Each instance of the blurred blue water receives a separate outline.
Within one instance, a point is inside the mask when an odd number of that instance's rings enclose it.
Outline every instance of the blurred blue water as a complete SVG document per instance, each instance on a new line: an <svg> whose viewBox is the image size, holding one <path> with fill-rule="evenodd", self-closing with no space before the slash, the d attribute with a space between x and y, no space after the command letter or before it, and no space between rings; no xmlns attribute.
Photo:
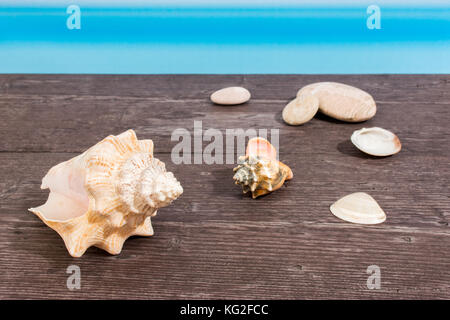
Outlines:
<svg viewBox="0 0 450 320"><path fill-rule="evenodd" d="M44 8L0 6L0 73L7 73L450 73L450 1L448 6L411 8L403 7L381 7L381 30L369 30L366 25L367 14L365 6L341 7L207 7L203 6L167 7L118 7L114 8L82 7L81 30L69 30L66 26L67 15L65 6Z"/></svg>

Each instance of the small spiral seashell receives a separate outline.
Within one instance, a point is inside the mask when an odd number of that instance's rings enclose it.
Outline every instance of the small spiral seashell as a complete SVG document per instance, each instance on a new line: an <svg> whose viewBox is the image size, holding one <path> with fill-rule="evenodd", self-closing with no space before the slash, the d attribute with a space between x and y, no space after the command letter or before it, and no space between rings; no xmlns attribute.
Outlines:
<svg viewBox="0 0 450 320"><path fill-rule="evenodd" d="M290 168L276 159L276 150L268 141L262 138L255 138L250 140L247 149L247 155L239 158L240 164L233 169L235 173L233 177L236 184L241 185L243 189L243 193L251 192L253 199L276 190L280 188L286 180L292 179L293 175Z"/></svg>

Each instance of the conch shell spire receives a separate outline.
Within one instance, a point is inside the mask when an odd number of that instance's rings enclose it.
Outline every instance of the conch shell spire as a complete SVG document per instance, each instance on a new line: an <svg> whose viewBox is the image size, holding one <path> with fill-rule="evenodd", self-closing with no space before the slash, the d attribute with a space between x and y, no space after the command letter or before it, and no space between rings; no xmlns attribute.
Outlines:
<svg viewBox="0 0 450 320"><path fill-rule="evenodd" d="M136 213L147 213L152 214L151 209L165 207L178 197L183 191L180 185L172 173L166 171L164 163L157 159L150 157L144 153L136 153L125 162L120 170L117 190L121 200L126 204L131 212Z"/></svg>
<svg viewBox="0 0 450 320"><path fill-rule="evenodd" d="M235 173L233 178L236 184L242 185L243 193L251 192L253 199L276 190L280 188L284 184L285 180L289 180L293 178L292 170L288 166L277 160L277 153L275 148L271 143L262 137L257 137L250 140L247 146L246 155L239 157L239 165L233 169Z"/></svg>
<svg viewBox="0 0 450 320"><path fill-rule="evenodd" d="M28 210L34 213L46 224L61 235L70 254L75 257L80 257L91 245L101 248L112 254L120 254L124 241L132 235L152 236L153 232L150 218L156 215L157 209L166 206L182 194L183 189L172 173L166 171L164 163L153 157L153 142L149 140L138 140L133 130L129 130L117 136L109 136L78 156L51 168L43 179L41 189L50 189L49 198L45 204Z"/></svg>

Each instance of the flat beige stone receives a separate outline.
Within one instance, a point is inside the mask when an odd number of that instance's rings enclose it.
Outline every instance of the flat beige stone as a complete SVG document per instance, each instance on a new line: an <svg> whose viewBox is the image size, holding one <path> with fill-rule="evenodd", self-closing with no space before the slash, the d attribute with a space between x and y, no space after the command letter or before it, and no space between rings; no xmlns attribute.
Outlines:
<svg viewBox="0 0 450 320"><path fill-rule="evenodd" d="M291 125L300 125L305 123L311 120L317 112L319 108L319 99L312 95L300 95L285 106L282 113L282 117L285 122Z"/></svg>
<svg viewBox="0 0 450 320"><path fill-rule="evenodd" d="M333 82L320 82L308 85L302 88L298 91L297 96L308 94L316 96L319 100L319 110L323 113L333 118L344 121L351 122L358 122L365 121L373 117L376 112L376 103L370 94L360 89L345 84Z"/></svg>
<svg viewBox="0 0 450 320"><path fill-rule="evenodd" d="M250 100L251 95L249 91L242 87L228 87L219 90L213 93L210 98L213 103L223 105L234 105L241 104L246 102Z"/></svg>

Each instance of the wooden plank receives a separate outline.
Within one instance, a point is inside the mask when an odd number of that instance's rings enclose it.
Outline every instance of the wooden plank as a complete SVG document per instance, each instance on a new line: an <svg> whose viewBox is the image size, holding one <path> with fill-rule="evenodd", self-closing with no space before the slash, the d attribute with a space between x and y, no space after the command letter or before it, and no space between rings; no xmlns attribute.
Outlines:
<svg viewBox="0 0 450 320"><path fill-rule="evenodd" d="M98 76L76 75L0 75L0 111L4 118L0 125L0 253L0 298L134 298L138 299L193 298L241 299L246 298L290 299L313 298L399 298L450 298L450 230L449 109L450 76L387 76L293 76ZM115 133L134 127L140 138L152 138L155 142L157 155L184 185L184 194L169 207L161 209L153 221L155 234L152 238L135 237L127 241L121 255L113 256L93 247L80 259L71 259L58 235L26 209L45 202L48 192L39 189L41 179L50 167L76 155L108 134ZM194 120L203 120L203 129L254 128L280 128L280 158L292 168L295 176L283 189L255 201L244 195L232 181L232 164L175 165L171 160L170 151L176 142L170 142L170 133L177 127L192 129ZM314 81L331 79L356 84L374 93L379 109L375 118L363 124L346 124L320 116L300 128L283 125L280 114L284 105L296 92L292 82L303 84ZM376 226L360 226L342 222L329 213L328 206L340 197L354 191L365 191L374 196L389 216L386 222ZM365 156L353 147L348 139L354 129L377 125L393 130L402 140L404 150L396 156L378 159ZM207 99L210 88L237 84L253 88L262 97L242 106L229 108L211 105ZM80 266L82 274L82 290L68 291L66 268L73 264ZM379 265L382 272L381 290L369 290L366 285L368 265Z"/></svg>
<svg viewBox="0 0 450 320"><path fill-rule="evenodd" d="M0 94L75 95L81 96L86 95L159 98L180 100L197 99L205 99L215 90L228 86L244 86L252 92L253 99L282 100L293 98L300 87L313 82L322 81L338 81L357 86L372 93L377 100L382 96L386 99L390 99L400 103L405 101L414 102L427 102L446 99L447 103L450 93L447 89L450 81L449 75L300 75L156 75L46 75L18 75L0 75Z"/></svg>
<svg viewBox="0 0 450 320"><path fill-rule="evenodd" d="M398 103L390 102L379 102L376 117L364 123L350 124L333 120L321 115L301 127L286 126L281 118L281 112L289 100L279 101L252 101L245 105L232 107L214 106L207 99L190 101L178 100L149 101L145 98L81 96L0 95L0 111L3 120L0 124L0 152L81 152L110 134L118 134L130 128L135 129L140 138L153 139L156 147L160 152L170 152L177 142L170 139L172 132L178 128L185 128L192 132L196 120L202 121L203 129L214 128L224 131L228 129L280 129L280 153L285 152L284 148L297 153L328 153L331 145L335 150L341 143L347 142L353 131L365 126L381 126L397 133L407 151L448 155L450 151L450 136L446 125L450 122L449 103L438 99L429 103L419 102ZM297 144L300 139L302 143L294 148L289 147ZM326 144L323 137L327 137Z"/></svg>

